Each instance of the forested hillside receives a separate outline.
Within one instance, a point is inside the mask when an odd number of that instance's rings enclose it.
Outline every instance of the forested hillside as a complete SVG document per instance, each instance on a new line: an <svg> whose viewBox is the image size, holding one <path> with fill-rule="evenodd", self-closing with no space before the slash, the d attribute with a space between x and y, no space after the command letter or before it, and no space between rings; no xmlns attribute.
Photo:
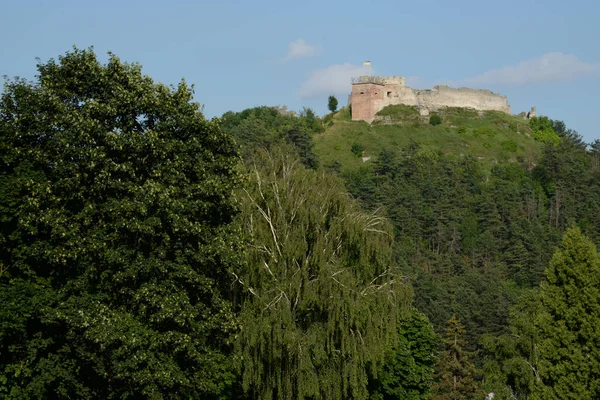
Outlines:
<svg viewBox="0 0 600 400"><path fill-rule="evenodd" d="M367 145L370 149L383 148L366 163L349 161L334 168L345 178L348 189L369 210L382 212L394 225L397 263L411 276L414 287L416 307L427 315L439 333L443 333L447 322L456 316L465 328L465 349L472 352L471 358L479 369L478 377L488 390L494 390L497 396L517 395L526 399L530 394L539 367L518 362L521 330L517 336L511 324L531 333L532 319L524 321L520 309L530 302L531 296L545 279L545 272L566 228L576 226L597 244L600 237L600 154L597 141L588 147L577 133L566 128L564 123L543 117L530 119L527 137L512 133L513 138L522 142L535 158L522 157L506 158L504 146L487 147L496 162L489 164L474 144L457 157L452 144L478 140L484 142L508 133L491 125L484 127L485 118L476 118L473 112L473 122L492 133L486 137L466 139L458 130L438 129L446 122L434 127L418 126L409 131L401 126L394 127L396 134L407 136L395 140L409 144L403 147L390 145L389 133L378 143L379 126L371 127ZM363 140L361 134L346 134L345 126L334 121L332 138L327 138L328 131L318 137L316 149L326 157L337 153L329 148L335 138L343 137L341 147L354 140ZM436 133L442 136L437 142L431 137ZM500 358L504 363L500 368L497 363Z"/></svg>
<svg viewBox="0 0 600 400"><path fill-rule="evenodd" d="M588 145L562 122L540 117L529 120L492 113L483 114L455 109L440 112L440 122L434 125L413 114L413 110L402 110L397 124L369 126L362 122L348 122L347 109L342 109L339 113L326 116L321 122L326 129L317 127L313 130L314 152L310 159L318 159L323 170L343 177L347 188L361 203L365 209L387 217L394 227L394 255L402 273L410 277L415 295L414 306L432 322L441 338L445 334L448 321L456 321L462 333L464 350L474 364L471 373L478 390L495 391L497 398L516 396L529 399L534 389L538 366L531 366L530 351L522 348L522 331L531 332L536 315L522 316L539 303L533 302L554 253L559 249L562 236L569 227L577 226L588 237L596 241L600 238L600 156L598 142ZM268 108L243 111L250 121ZM271 137L285 137L274 122ZM269 111L273 120L286 118ZM506 142L515 144L508 153ZM310 149L312 145L302 144L301 149ZM360 157L371 156L365 163Z"/></svg>
<svg viewBox="0 0 600 400"><path fill-rule="evenodd" d="M600 260L595 246L600 242L600 141L588 144L562 122L543 117L526 120L502 114L449 109L424 118L409 107L388 107L375 125L349 121L348 108L335 113L337 99L329 97L330 114L322 118L306 107L296 116L282 114L274 107L255 107L208 121L184 80L174 88L152 81L137 64L125 63L112 54L103 65L91 49L76 49L40 65L35 81L14 78L6 83L0 102L0 392L1 398L94 398L303 399L483 399L492 391L497 399L600 398Z"/></svg>

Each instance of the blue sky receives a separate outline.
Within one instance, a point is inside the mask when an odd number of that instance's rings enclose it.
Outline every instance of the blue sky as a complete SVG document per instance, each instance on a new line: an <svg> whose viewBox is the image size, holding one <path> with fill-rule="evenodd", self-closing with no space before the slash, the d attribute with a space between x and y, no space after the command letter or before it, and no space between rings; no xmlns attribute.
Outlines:
<svg viewBox="0 0 600 400"><path fill-rule="evenodd" d="M536 106L539 114L566 121L567 126L577 130L589 141L600 138L600 45L600 0L506 0L501 2L460 0L389 1L385 0L303 1L240 0L200 1L93 1L0 0L0 75L34 78L36 57L46 60L64 53L74 45L84 48L92 45L103 61L110 50L125 61L136 61L144 65L144 72L157 81L175 85L182 78L195 85L197 101L203 104L209 117L258 105L285 105L296 110L308 105L321 114L325 112L328 94L335 93L344 105L350 90L350 78L363 72L362 61L371 60L374 74L407 76L409 86L425 89L437 84L485 88L507 95L514 113Z"/></svg>

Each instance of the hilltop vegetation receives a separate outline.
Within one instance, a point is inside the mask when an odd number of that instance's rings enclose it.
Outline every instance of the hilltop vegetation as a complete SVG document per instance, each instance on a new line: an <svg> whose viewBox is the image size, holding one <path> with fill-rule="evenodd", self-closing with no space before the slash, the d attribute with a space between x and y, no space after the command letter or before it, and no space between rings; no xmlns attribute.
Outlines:
<svg viewBox="0 0 600 400"><path fill-rule="evenodd" d="M488 169L495 164L505 162L518 162L530 167L537 163L541 154L541 143L532 137L529 121L497 111L479 113L473 110L454 108L448 108L437 113L442 123L435 126L429 123L429 116L421 117L415 107L394 104L383 109L377 115L385 119L375 121L371 125L362 121L351 121L348 106L330 118L332 123L323 134L315 137L315 148L325 166L339 165L343 171L349 172L364 165L362 159L352 152L353 146L362 148L362 156L369 157L374 161L383 149L398 153L412 142L418 144L422 151L456 157L473 156L480 160Z"/></svg>

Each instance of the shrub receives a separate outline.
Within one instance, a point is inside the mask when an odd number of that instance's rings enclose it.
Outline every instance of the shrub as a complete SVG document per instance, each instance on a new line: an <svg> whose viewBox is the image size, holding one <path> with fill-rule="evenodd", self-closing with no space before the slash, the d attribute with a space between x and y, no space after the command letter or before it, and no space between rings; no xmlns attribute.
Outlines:
<svg viewBox="0 0 600 400"><path fill-rule="evenodd" d="M486 136L489 137L493 137L495 136L495 132L491 129L488 127L482 127L475 130L474 135L476 137L482 137Z"/></svg>
<svg viewBox="0 0 600 400"><path fill-rule="evenodd" d="M513 140L506 140L508 141L503 141L501 144L502 149L507 152L513 153L517 151L518 147L516 142Z"/></svg>
<svg viewBox="0 0 600 400"><path fill-rule="evenodd" d="M363 154L364 149L362 145L358 143L354 142L356 143L353 143L351 149L352 153L356 155L357 157L361 157Z"/></svg>
<svg viewBox="0 0 600 400"><path fill-rule="evenodd" d="M431 124L433 126L440 125L442 122L440 116L437 114L432 114L429 119L429 124Z"/></svg>
<svg viewBox="0 0 600 400"><path fill-rule="evenodd" d="M467 130L467 128L463 126L460 126L457 131L458 133L462 135L466 134Z"/></svg>
<svg viewBox="0 0 600 400"><path fill-rule="evenodd" d="M381 110L375 115L382 116L389 116L393 119L402 120L414 119L419 117L419 112L415 106L411 106L403 104L399 104L395 105L388 105Z"/></svg>

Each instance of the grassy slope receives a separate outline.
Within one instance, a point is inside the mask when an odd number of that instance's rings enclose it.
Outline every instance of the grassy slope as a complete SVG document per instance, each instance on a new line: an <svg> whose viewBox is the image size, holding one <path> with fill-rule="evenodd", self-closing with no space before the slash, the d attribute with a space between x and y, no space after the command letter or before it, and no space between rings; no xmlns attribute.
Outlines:
<svg viewBox="0 0 600 400"><path fill-rule="evenodd" d="M528 123L521 118L498 112L487 112L480 116L476 111L461 109L449 109L439 113L442 120L442 125L433 126L428 123L428 119L413 115L405 109L397 110L383 110L382 114L387 114L394 119L393 123L375 123L370 125L362 121L350 121L349 109L345 108L334 115L333 125L328 127L324 133L315 136L316 151L325 167L338 160L342 165L342 170L351 170L364 166L362 159L351 152L352 145L357 142L364 147L364 156L372 156L370 164L381 150L388 149L398 153L410 143L411 139L420 144L423 150L440 151L445 154L457 156L472 155L479 158L484 165L489 168L496 162L523 162L533 166L540 155L540 144L530 137Z"/></svg>

